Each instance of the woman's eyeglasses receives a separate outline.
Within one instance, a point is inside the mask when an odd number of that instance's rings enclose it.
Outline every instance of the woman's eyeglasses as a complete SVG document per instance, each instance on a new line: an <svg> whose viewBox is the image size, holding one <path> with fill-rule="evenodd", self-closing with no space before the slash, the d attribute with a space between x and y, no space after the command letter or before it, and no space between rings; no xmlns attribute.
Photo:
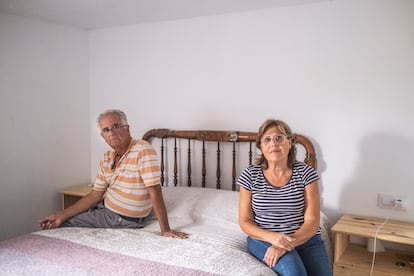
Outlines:
<svg viewBox="0 0 414 276"><path fill-rule="evenodd" d="M114 132L118 131L122 128L129 126L127 125L123 125L116 123L114 123L110 128L108 127L103 128L101 131L101 135L103 136L108 135L110 131Z"/></svg>
<svg viewBox="0 0 414 276"><path fill-rule="evenodd" d="M274 136L272 137L268 136L263 138L262 140L262 144L266 145L266 146L270 144L273 141L275 144L280 145L285 143L287 139L287 136L279 134L279 135Z"/></svg>

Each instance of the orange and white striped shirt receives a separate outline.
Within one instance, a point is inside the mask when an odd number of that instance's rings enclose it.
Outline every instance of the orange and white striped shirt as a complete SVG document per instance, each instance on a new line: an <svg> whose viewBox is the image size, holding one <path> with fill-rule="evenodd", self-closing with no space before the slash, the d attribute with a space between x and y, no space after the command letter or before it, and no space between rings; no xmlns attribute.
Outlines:
<svg viewBox="0 0 414 276"><path fill-rule="evenodd" d="M132 139L128 149L120 159L115 169L110 168L113 166L116 154L113 150L108 151L104 154L104 158L100 163L100 169L97 174L93 189L99 191L105 191L104 203L106 208L121 215L132 217L144 217L148 216L152 209L152 204L148 190L146 187L160 184L160 169L157 154L155 150L151 144L144 140L138 140Z"/></svg>

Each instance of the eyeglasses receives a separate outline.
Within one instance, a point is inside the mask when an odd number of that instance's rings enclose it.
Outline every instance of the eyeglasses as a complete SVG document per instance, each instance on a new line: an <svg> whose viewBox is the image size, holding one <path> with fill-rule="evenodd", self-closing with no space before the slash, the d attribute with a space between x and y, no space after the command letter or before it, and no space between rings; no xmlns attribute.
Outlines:
<svg viewBox="0 0 414 276"><path fill-rule="evenodd" d="M123 125L116 123L114 123L110 128L106 127L101 130L101 135L108 135L110 131L115 132L119 131L121 128L128 127L128 125Z"/></svg>
<svg viewBox="0 0 414 276"><path fill-rule="evenodd" d="M279 135L274 136L272 137L268 136L263 138L262 141L263 144L267 146L268 145L272 142L270 141L272 141L278 145L284 144L286 142L287 138L287 136L279 134Z"/></svg>

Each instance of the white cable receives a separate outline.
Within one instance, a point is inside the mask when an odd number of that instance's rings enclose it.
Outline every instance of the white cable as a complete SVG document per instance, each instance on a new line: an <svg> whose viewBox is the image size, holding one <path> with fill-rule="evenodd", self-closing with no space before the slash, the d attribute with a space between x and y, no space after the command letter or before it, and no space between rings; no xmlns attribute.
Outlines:
<svg viewBox="0 0 414 276"><path fill-rule="evenodd" d="M373 275L374 265L375 263L376 251L377 237L379 232L389 219L390 217L390 215L388 215L386 219L384 221L378 228L376 231L374 238L373 256L372 261L370 275L371 276ZM396 202L394 202L392 209L392 210L396 208Z"/></svg>

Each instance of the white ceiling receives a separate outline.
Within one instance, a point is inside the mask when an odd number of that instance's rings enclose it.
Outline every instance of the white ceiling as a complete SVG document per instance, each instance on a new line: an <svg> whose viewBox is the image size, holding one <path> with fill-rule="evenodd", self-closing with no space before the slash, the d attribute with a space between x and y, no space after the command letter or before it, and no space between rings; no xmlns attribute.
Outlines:
<svg viewBox="0 0 414 276"><path fill-rule="evenodd" d="M294 5L300 5L314 2L327 1L333 0L0 0L0 12L44 20L49 22L77 27L87 29L92 29L134 24L147 22L171 20L203 16L216 15L226 13L240 12L260 9L275 8Z"/></svg>

